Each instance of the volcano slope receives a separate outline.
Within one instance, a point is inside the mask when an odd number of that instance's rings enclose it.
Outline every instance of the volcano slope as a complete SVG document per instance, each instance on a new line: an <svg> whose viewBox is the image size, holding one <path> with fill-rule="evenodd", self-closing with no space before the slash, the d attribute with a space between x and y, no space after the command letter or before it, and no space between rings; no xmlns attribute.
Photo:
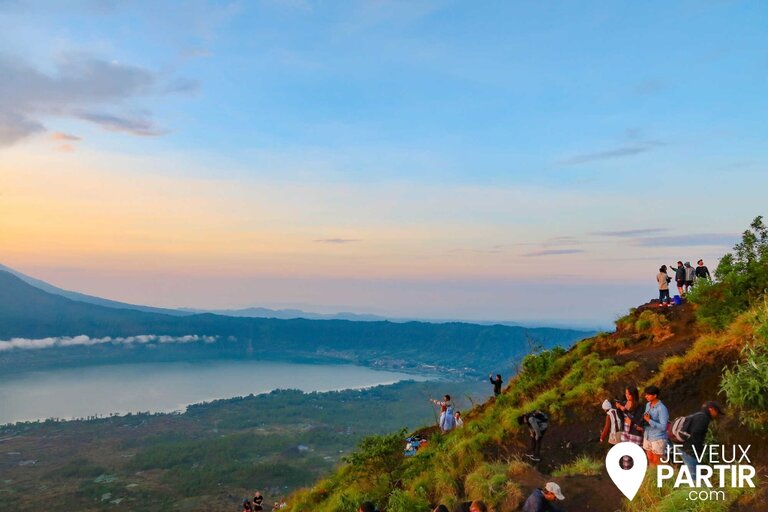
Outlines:
<svg viewBox="0 0 768 512"><path fill-rule="evenodd" d="M450 508L463 501L482 499L496 512L518 511L531 490L553 480L560 484L566 497L562 508L572 511L768 510L764 503L768 496L763 486L768 460L766 449L765 412L731 404L732 392L722 392L724 371L744 364L745 348L763 351L768 344L768 304L753 308L739 315L727 328L715 331L696 321L693 304L666 308L652 302L637 308L616 321L616 330L583 340L567 351L560 349L547 350L525 357L518 374L501 394L465 414L465 427L445 435L430 426L418 432L430 441L415 457L402 457L404 432L371 438L361 444L356 453L330 477L294 494L289 501L291 511L356 511L361 501L372 500L385 512L428 511L442 503ZM607 475L603 461L610 445L598 443L605 416L600 406L603 400L621 396L626 386L642 388L651 384L661 387L661 398L669 410L671 419L696 412L704 401L717 399L726 405L728 414L711 423L708 444L751 445L750 458L758 473L755 490L727 489L726 500L715 503L684 502L680 490L656 487L649 477L632 503L621 495ZM516 420L523 413L539 409L550 415L550 427L544 439L543 461L532 466L523 455L530 449L527 436Z"/></svg>

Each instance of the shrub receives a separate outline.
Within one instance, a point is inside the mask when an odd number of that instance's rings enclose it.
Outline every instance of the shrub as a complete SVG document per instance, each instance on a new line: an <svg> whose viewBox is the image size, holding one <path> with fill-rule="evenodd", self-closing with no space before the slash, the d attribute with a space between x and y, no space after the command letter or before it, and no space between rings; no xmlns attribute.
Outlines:
<svg viewBox="0 0 768 512"><path fill-rule="evenodd" d="M732 368L725 368L721 383L721 389L726 395L730 404L742 409L741 419L744 424L755 430L762 430L768 427L766 420L768 420L768 351L763 347L756 348L752 346L744 347L744 359Z"/></svg>
<svg viewBox="0 0 768 512"><path fill-rule="evenodd" d="M586 455L582 455L569 464L563 465L553 471L552 475L556 477L573 476L581 475L584 476L595 476L601 474L605 462L594 459Z"/></svg>

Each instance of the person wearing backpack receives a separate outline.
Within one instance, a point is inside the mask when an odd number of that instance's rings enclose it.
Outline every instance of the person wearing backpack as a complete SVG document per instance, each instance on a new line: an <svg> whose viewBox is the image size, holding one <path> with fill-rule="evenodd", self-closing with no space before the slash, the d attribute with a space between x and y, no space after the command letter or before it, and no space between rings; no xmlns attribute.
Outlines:
<svg viewBox="0 0 768 512"><path fill-rule="evenodd" d="M660 401L659 397L660 391L658 387L652 385L645 388L644 393L647 403L645 408L644 421L644 435L643 448L646 452L649 464L658 465L661 457L666 452L668 445L667 425L669 421L669 413L665 405Z"/></svg>
<svg viewBox="0 0 768 512"><path fill-rule="evenodd" d="M439 427L443 433L447 433L455 428L455 422L453 406L450 395L445 394L443 402L434 399L430 399L434 404L439 406L441 411L439 419Z"/></svg>
<svg viewBox="0 0 768 512"><path fill-rule="evenodd" d="M548 416L543 412L538 410L533 412L524 414L518 417L518 425L527 425L531 439L532 450L533 454L526 454L526 456L535 462L541 462L541 447L543 437L548 428Z"/></svg>
<svg viewBox="0 0 768 512"><path fill-rule="evenodd" d="M681 454L684 462L693 476L695 474L695 469L698 463L698 458L702 456L704 449L704 444L710 421L720 416L725 414L719 404L714 401L709 401L704 404L700 410L686 418L683 429L687 436L683 443Z"/></svg>
<svg viewBox="0 0 768 512"><path fill-rule="evenodd" d="M607 439L610 444L617 444L621 442L622 430L622 420L619 412L617 409L613 408L609 400L605 400L602 404L602 408L606 413L605 424L600 436L599 442L602 443Z"/></svg>

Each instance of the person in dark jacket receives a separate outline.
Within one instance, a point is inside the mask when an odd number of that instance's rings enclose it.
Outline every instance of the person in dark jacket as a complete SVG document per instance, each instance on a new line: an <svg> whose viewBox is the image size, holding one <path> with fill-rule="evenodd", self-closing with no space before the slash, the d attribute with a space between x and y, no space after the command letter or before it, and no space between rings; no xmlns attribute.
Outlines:
<svg viewBox="0 0 768 512"><path fill-rule="evenodd" d="M686 278L686 272L685 267L682 261L678 261L677 266L675 270L675 279L677 286L679 295L681 298L684 294L684 289Z"/></svg>
<svg viewBox="0 0 768 512"><path fill-rule="evenodd" d="M687 418L683 426L683 431L689 434L682 447L682 458L692 475L695 475L695 469L698 463L698 459L702 454L704 450L704 444L710 421L724 414L721 407L717 402L709 401L702 406L701 410L693 414Z"/></svg>
<svg viewBox="0 0 768 512"><path fill-rule="evenodd" d="M525 454L529 458L534 462L541 462L541 448L543 437L548 428L548 418L541 410L521 415L518 419L519 425L527 425L531 439L532 448L533 454Z"/></svg>
<svg viewBox="0 0 768 512"><path fill-rule="evenodd" d="M556 500L565 500L559 485L553 482L548 482L544 489L535 489L523 505L522 512L560 512L560 509L554 506L553 502Z"/></svg>
<svg viewBox="0 0 768 512"><path fill-rule="evenodd" d="M500 374L497 374L495 380L492 374L489 374L489 379L492 384L493 384L494 390L494 395L497 396L501 393L501 387L503 382L502 378Z"/></svg>
<svg viewBox="0 0 768 512"><path fill-rule="evenodd" d="M622 436L622 442L632 442L642 447L643 441L643 418L644 410L639 401L639 393L637 388L633 386L627 386L625 389L625 395L626 401L622 403L619 401L615 402L616 408L621 411L623 415L624 429Z"/></svg>
<svg viewBox="0 0 768 512"><path fill-rule="evenodd" d="M697 279L702 279L702 278L706 279L711 280L711 277L708 268L704 265L703 260L699 259L697 263L697 268L696 266L695 274Z"/></svg>

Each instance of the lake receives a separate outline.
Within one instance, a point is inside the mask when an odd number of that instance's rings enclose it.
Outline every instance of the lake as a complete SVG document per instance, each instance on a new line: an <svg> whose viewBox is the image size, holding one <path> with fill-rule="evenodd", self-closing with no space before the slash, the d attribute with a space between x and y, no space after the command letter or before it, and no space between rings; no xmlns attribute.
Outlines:
<svg viewBox="0 0 768 512"><path fill-rule="evenodd" d="M307 392L362 388L410 379L422 381L427 379L423 377L350 365L301 364L263 361L219 361L206 362L146 363L58 369L5 376L0 376L0 424L54 418L69 419L114 413L183 411L187 405L211 400L264 393L277 389L299 389Z"/></svg>

